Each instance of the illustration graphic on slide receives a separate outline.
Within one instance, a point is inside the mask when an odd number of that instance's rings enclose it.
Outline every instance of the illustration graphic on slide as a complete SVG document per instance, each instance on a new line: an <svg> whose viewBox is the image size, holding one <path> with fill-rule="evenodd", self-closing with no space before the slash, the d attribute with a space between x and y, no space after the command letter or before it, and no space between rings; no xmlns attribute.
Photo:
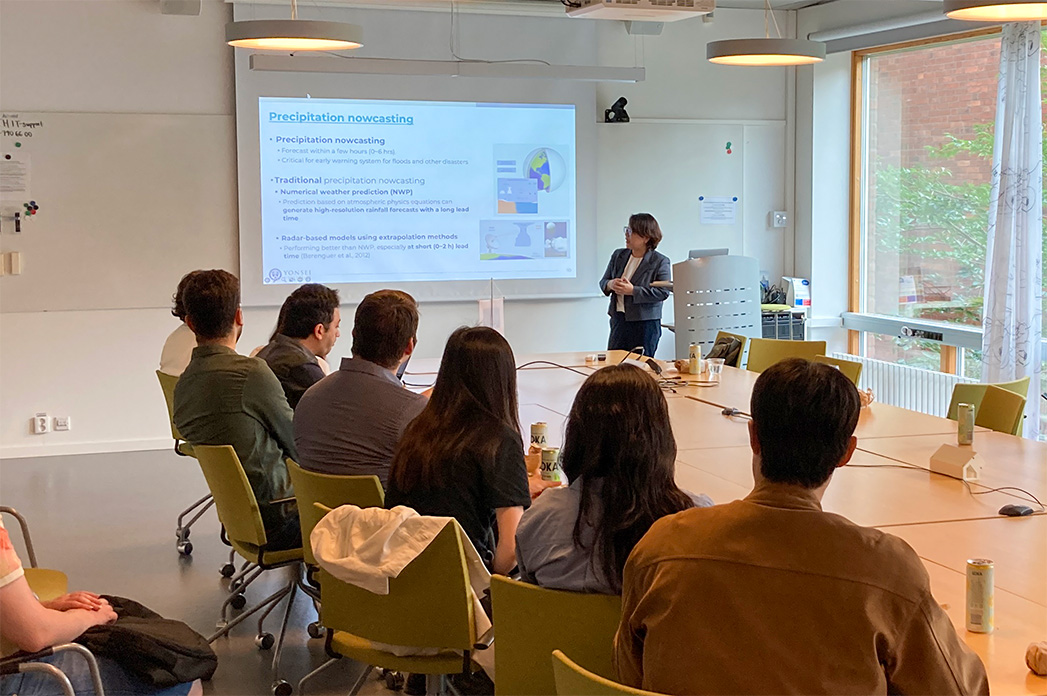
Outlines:
<svg viewBox="0 0 1047 696"><path fill-rule="evenodd" d="M498 178L498 213L503 214L538 214L538 182L534 179L506 179Z"/></svg>
<svg viewBox="0 0 1047 696"><path fill-rule="evenodd" d="M480 256L481 260L489 261L494 260L498 261L549 258L565 258L569 256L568 238L567 233L568 225L566 221L547 222L527 221L486 220L481 222Z"/></svg>
<svg viewBox="0 0 1047 696"><path fill-rule="evenodd" d="M565 179L566 167L563 158L557 151L550 148L540 148L531 152L525 160L527 168L526 174L528 178L535 179L538 183L538 190L547 193L557 190Z"/></svg>

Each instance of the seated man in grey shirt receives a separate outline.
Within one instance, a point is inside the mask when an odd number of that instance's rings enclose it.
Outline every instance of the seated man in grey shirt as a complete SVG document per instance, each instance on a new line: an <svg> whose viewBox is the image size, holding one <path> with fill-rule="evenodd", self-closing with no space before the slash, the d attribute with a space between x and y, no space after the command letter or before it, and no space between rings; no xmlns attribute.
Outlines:
<svg viewBox="0 0 1047 696"><path fill-rule="evenodd" d="M352 333L352 358L343 358L340 368L311 387L300 399L294 416L294 433L301 466L308 470L337 475L377 475L385 487L394 451L404 429L423 409L427 402L425 397L405 389L396 376L397 369L414 352L419 316L416 302L409 294L395 290L382 290L366 296L357 308Z"/></svg>

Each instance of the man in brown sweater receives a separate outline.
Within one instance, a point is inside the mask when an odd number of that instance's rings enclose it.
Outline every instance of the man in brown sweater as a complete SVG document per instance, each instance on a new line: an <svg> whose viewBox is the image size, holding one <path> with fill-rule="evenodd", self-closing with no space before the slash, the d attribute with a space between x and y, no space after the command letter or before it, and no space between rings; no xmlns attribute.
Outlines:
<svg viewBox="0 0 1047 696"><path fill-rule="evenodd" d="M755 487L746 499L719 506L693 509L657 521L633 551L624 570L622 619L615 641L615 661L619 679L625 684L665 694L988 694L988 681L982 662L964 644L930 592L928 575L916 553L901 539L821 510L821 500L835 469L848 463L858 442L853 434L859 416L859 395L851 382L833 367L791 358L772 366L759 377L752 392L750 431Z"/></svg>

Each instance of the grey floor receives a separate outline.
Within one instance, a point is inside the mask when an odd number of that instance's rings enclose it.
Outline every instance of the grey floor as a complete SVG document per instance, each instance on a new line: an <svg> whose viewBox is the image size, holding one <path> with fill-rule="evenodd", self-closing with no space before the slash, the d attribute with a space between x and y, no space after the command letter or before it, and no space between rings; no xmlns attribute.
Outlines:
<svg viewBox="0 0 1047 696"><path fill-rule="evenodd" d="M27 517L40 566L65 570L72 588L133 598L169 618L181 619L204 636L213 633L228 582L218 571L228 557L228 548L219 541L219 524L212 508L191 529L192 557L180 557L175 548L174 524L179 511L206 493L206 486L196 462L168 451L0 460L0 504L14 507ZM219 669L204 691L216 695L261 695L271 693L271 653L258 650L254 644L257 622L249 619L213 645L219 658ZM311 604L299 594L286 637L279 676L295 685L303 675L326 660L322 640L310 640L304 627L317 617ZM308 694L347 694L362 666L345 660L306 685ZM274 592L287 577L274 570L247 589L248 606ZM4 521L24 563L29 564L14 520L5 514ZM364 686L362 694L393 694L375 679ZM284 604L268 618L266 628L276 634Z"/></svg>

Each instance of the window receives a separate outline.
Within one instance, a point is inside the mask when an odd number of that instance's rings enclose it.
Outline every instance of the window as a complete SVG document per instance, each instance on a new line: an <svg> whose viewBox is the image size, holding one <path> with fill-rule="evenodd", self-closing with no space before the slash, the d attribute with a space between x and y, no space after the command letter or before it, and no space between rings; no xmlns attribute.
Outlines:
<svg viewBox="0 0 1047 696"><path fill-rule="evenodd" d="M980 332L985 278L985 260L1000 47L1000 34L990 30L949 38L873 50L856 54L857 118L860 185L857 215L857 254L851 306L856 312L969 326ZM869 357L936 370L959 371L969 377L980 378L980 353L971 346L957 350L941 344L863 332L858 335L858 352ZM1047 53L1040 56L1047 98ZM1047 392L1047 377L1040 390Z"/></svg>

